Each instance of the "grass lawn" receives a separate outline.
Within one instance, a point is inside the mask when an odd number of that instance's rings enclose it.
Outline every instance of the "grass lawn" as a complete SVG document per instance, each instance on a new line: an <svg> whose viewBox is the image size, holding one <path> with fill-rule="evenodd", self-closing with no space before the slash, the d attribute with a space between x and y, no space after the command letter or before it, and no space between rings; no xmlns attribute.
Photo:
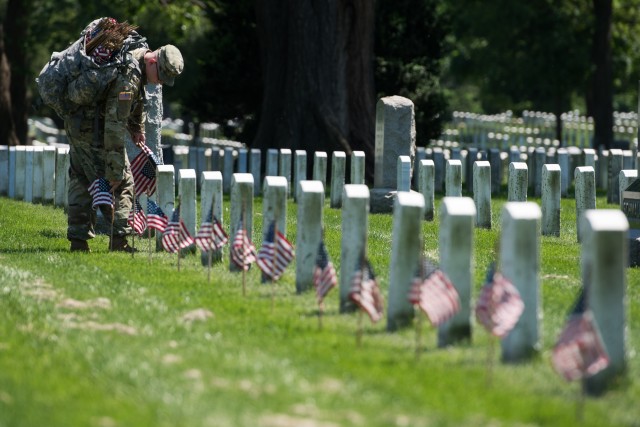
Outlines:
<svg viewBox="0 0 640 427"><path fill-rule="evenodd" d="M436 331L423 321L421 357L416 361L414 328L391 334L385 331L385 321L374 324L366 322L362 346L356 347L357 314L338 315L338 290L329 293L322 329L318 327L315 293L295 293L295 266L290 266L282 279L273 286L260 284L258 269L254 267L246 274L247 296L242 296L242 274L228 272L228 252L222 263L213 265L210 282L197 254L184 257L178 272L176 255L155 252L149 259L146 239L136 239L136 245L144 251L134 256L107 252L108 236L99 236L90 242L91 254L69 253L66 237L66 217L63 210L0 198L0 427L37 426L263 426L267 427L390 426L581 425L575 417L580 384L564 382L551 368L550 353L580 286L580 247L576 242L575 201L562 200L562 236L541 238L542 334L540 356L528 363L509 366L496 361L490 384L487 379L488 334L474 323L472 342L444 349L437 348ZM640 362L635 351L640 340L640 269L627 269L627 334L628 374L617 386L599 398L587 398L582 426L640 426ZM368 253L386 297L388 288L392 215L370 215ZM500 212L505 200L493 200L493 230L475 230L475 299L499 236ZM339 272L341 212L327 207L325 211L325 237L330 256ZM438 220L422 223L427 254L438 259ZM296 204L289 203L287 235L295 245ZM261 236L261 200L255 200L254 236ZM597 208L614 208L599 196ZM228 199L225 204L225 222L229 214ZM253 240L259 248L261 237Z"/></svg>

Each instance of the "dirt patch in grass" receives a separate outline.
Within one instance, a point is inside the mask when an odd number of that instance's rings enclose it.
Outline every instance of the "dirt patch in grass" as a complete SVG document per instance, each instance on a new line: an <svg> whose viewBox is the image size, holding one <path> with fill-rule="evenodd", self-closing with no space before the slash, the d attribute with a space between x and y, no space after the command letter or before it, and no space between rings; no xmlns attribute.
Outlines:
<svg viewBox="0 0 640 427"><path fill-rule="evenodd" d="M83 301L77 300L71 298L67 298L57 304L58 308L73 310L102 309L111 309L111 301L107 298L100 297L92 300Z"/></svg>

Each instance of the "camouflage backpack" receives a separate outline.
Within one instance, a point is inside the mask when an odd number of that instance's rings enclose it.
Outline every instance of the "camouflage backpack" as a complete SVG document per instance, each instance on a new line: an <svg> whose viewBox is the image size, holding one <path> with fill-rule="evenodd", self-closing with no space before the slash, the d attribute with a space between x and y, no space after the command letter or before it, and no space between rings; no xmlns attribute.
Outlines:
<svg viewBox="0 0 640 427"><path fill-rule="evenodd" d="M117 76L120 68L137 62L131 55L132 50L148 46L146 39L138 34L133 26L126 23L118 23L112 18L101 18L93 21L81 32L80 38L62 52L54 52L36 79L37 86L43 103L51 107L61 118L66 119L80 107L96 105L110 84Z"/></svg>

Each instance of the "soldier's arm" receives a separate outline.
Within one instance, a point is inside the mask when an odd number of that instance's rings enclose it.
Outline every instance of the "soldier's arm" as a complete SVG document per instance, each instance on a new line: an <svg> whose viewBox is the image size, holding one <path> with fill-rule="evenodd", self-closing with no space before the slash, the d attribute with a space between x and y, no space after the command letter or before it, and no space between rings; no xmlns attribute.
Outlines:
<svg viewBox="0 0 640 427"><path fill-rule="evenodd" d="M107 96L105 110L105 134L104 138L105 154L105 171L106 179L110 181L119 181L124 178L125 162L125 138L126 132L130 132L129 121L132 114L132 107L139 94L140 80L140 76L135 73L125 73L120 75L111 86Z"/></svg>

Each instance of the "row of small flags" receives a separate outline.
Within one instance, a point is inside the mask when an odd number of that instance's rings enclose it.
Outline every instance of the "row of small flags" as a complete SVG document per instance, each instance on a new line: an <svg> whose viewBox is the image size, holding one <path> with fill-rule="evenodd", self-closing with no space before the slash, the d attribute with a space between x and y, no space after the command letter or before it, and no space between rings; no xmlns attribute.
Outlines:
<svg viewBox="0 0 640 427"><path fill-rule="evenodd" d="M552 363L556 371L569 382L594 375L608 366L609 359L593 315L586 307L584 287L552 352ZM148 199L146 215L137 199L129 216L129 223L138 234L142 234L147 227L162 232L162 244L165 250L174 253L195 243L203 251L215 251L221 249L228 241L228 237L217 218L210 212L193 239L180 216L180 207L175 208L170 222L158 205ZM524 304L516 287L491 264L475 308L476 319L493 337L504 338L514 328L524 310ZM240 269L247 270L254 261L262 271L264 281L268 279L277 280L295 256L294 247L276 227L275 221L270 224L261 249L257 252L246 231L242 216L230 248L231 260ZM433 326L439 326L452 318L460 310L459 295L446 274L422 257L407 298L410 302L427 316ZM384 301L373 270L366 256L362 254L357 267L352 276L349 297L374 323L383 318ZM153 194L156 189L156 168L161 162L148 147L143 146L141 151L131 163L136 194ZM337 284L337 274L322 240L319 246L314 268L313 279L317 301L321 305L325 297ZM93 208L102 205L114 206L114 199L109 182L104 178L97 178L89 188Z"/></svg>

